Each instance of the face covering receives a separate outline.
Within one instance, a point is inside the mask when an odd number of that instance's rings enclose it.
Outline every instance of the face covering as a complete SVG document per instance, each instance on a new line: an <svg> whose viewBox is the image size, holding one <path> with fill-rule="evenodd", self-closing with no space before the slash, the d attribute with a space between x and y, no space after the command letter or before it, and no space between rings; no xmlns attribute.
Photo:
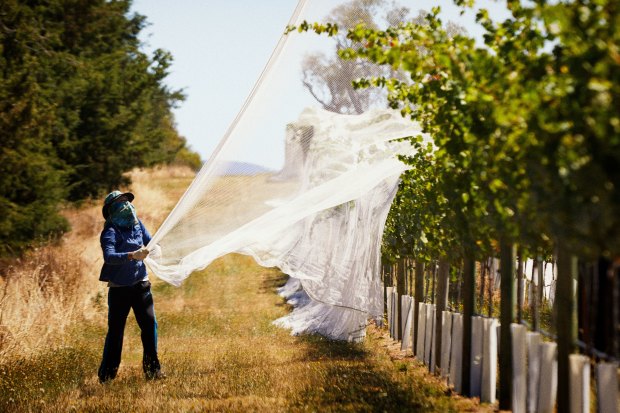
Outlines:
<svg viewBox="0 0 620 413"><path fill-rule="evenodd" d="M111 205L110 210L110 221L114 224L125 228L129 228L137 223L137 216L135 208L128 200L124 202L118 202Z"/></svg>

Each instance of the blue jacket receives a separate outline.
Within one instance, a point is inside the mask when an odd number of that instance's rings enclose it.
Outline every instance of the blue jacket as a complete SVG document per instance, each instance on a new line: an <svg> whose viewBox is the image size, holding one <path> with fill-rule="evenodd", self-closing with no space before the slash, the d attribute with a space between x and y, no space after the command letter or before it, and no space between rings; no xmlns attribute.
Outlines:
<svg viewBox="0 0 620 413"><path fill-rule="evenodd" d="M130 286L144 279L147 275L146 267L143 261L137 260L128 260L128 253L139 249L150 242L151 236L140 220L131 228L122 228L111 223L107 222L106 223L100 237L100 241L103 253L104 263L100 275L99 281L110 281L115 284L121 286Z"/></svg>

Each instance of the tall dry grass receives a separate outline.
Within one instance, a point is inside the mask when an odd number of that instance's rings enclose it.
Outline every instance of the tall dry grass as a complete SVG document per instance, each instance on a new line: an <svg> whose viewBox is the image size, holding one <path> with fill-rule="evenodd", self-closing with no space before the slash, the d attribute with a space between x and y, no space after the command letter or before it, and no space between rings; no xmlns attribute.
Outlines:
<svg viewBox="0 0 620 413"><path fill-rule="evenodd" d="M205 270L194 274L179 288L157 282L153 288L160 331L159 354L168 378L162 381L145 381L140 367L142 354L139 330L132 319L126 329L122 363L116 379L101 386L96 377L104 329L89 329L87 322L68 348L17 363L0 364L0 411L23 412L193 412L214 411L255 412L360 411L421 411L428 412L493 411L493 407L479 406L475 401L454 397L440 380L428 375L428 369L400 351L400 345L389 339L385 331L370 328L367 341L357 344L328 340L317 335L291 336L289 332L273 325L271 321L288 313L289 307L274 291L286 281L278 270L259 267L250 257L231 254L217 260Z"/></svg>
<svg viewBox="0 0 620 413"><path fill-rule="evenodd" d="M79 265L79 258L72 256L65 246L54 246L37 249L8 268L0 284L0 361L15 354L28 355L40 348L58 344L57 338L61 337L70 323L75 319L81 305L79 290L79 281L82 277Z"/></svg>
<svg viewBox="0 0 620 413"><path fill-rule="evenodd" d="M101 213L101 200L92 200L82 204L79 208L68 208L62 212L71 225L71 231L65 234L59 241L33 250L8 264L0 278L0 363L18 357L29 357L44 349L48 350L62 346L71 327L85 319L91 320L105 308L106 285L97 280L103 260L98 238L104 222ZM132 190L136 195L135 204L141 217L148 229L158 227L195 174L187 167L169 166L143 170L134 170L129 174L133 182L130 188L121 188L121 190ZM177 189L169 190L165 188L171 181Z"/></svg>

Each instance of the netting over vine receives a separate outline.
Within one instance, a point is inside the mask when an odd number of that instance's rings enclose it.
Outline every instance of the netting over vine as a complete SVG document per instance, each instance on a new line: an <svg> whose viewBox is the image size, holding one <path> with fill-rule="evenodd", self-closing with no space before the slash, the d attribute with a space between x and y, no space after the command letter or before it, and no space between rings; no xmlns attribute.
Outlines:
<svg viewBox="0 0 620 413"><path fill-rule="evenodd" d="M261 265L278 267L297 280L310 299L279 323L299 332L317 332L337 339L352 339L363 334L367 319L383 314L383 296L380 277L380 247L384 223L401 174L407 168L395 155L411 153L409 142L393 141L398 138L421 134L418 126L395 111L386 108L380 92L369 90L355 91L350 82L357 78L385 74L383 69L359 62L339 60L335 49L353 46L343 35L332 38L292 33L282 37L264 71L236 119L175 208L154 236L148 248L152 251L147 263L155 275L177 286L194 271L202 269L219 257L232 252L250 255ZM407 10L391 7L386 1L351 1L335 6L333 1L305 1L301 0L289 24L296 25L303 21L336 21L346 28L361 21L374 25L395 23Z"/></svg>

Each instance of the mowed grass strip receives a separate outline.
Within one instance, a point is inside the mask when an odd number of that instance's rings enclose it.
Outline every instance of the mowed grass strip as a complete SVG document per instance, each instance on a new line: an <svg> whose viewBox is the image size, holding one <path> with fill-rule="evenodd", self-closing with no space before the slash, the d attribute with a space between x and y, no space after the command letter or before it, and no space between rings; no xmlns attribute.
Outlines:
<svg viewBox="0 0 620 413"><path fill-rule="evenodd" d="M294 337L287 331L272 325L272 321L291 310L275 292L275 288L285 282L285 276L276 270L259 267L250 257L230 255L215 262L205 271L193 274L179 289L161 282L154 282L155 307L159 324L159 345L162 364L168 376L164 381L146 382L141 371L142 351L138 328L132 315L128 318L122 363L117 379L106 385L98 384L96 374L105 333L105 306L100 311L100 320L82 325L75 329L65 347L30 360L16 360L0 366L0 411L82 411L86 412L149 411L173 412L200 411L356 411L411 411L438 412L476 410L479 406L467 399L455 398L411 360L393 360L388 353L385 336L373 329L363 345L332 341L313 335Z"/></svg>

